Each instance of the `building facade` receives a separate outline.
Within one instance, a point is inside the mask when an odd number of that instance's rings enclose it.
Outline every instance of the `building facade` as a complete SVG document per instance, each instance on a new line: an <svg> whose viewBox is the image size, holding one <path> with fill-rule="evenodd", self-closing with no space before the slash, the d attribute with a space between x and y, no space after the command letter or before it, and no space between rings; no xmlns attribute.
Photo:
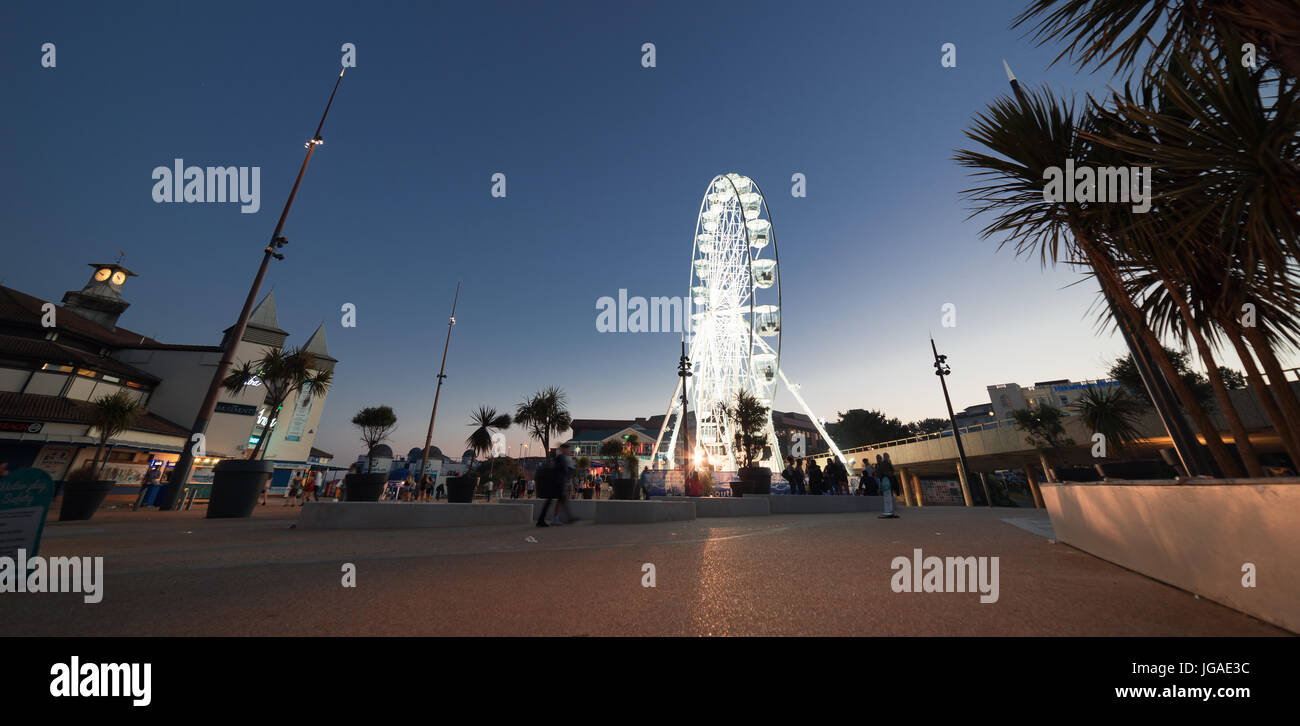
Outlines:
<svg viewBox="0 0 1300 726"><path fill-rule="evenodd" d="M193 422L221 356L221 346L167 344L116 325L130 304L121 297L124 283L137 275L117 264L92 264L92 276L82 289L65 293L61 306L6 287L0 287L0 460L8 462L10 470L35 465L60 480L95 456L96 433L90 425L93 401L123 390L147 409L126 432L109 442L113 449L105 475L123 485L139 484L150 467L166 470L188 442L188 425ZM259 438L262 420L271 427L265 458L276 463L278 479L312 464L312 446L326 396L291 396L278 414L267 410L265 388L252 384L236 395L222 391L204 442L204 456L197 458L191 483L211 482L212 466L221 459L247 456ZM235 348L236 363L260 358L267 350L283 347L290 334L278 327L274 295L269 293L254 310L247 331ZM337 360L329 355L322 325L302 347L314 355L318 370L332 370Z"/></svg>

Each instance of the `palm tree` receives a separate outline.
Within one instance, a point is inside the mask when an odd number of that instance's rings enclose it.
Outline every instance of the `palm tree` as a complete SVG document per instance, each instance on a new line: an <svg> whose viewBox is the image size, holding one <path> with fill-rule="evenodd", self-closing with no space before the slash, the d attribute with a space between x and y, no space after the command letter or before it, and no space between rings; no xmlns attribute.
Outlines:
<svg viewBox="0 0 1300 726"><path fill-rule="evenodd" d="M1069 43L1056 59L1073 58L1079 67L1099 68L1115 60L1120 71L1132 67L1143 52L1149 52L1143 69L1148 75L1166 65L1170 59L1197 49L1203 38L1218 31L1255 43L1265 58L1273 58L1282 69L1293 78L1300 77L1300 6L1292 0L1236 0L1230 3L1219 0L1033 0L1025 11L1016 18L1013 27L1034 23L1031 33L1040 45L1051 40L1065 40ZM1235 52L1241 44L1227 46Z"/></svg>
<svg viewBox="0 0 1300 726"><path fill-rule="evenodd" d="M1096 277L1120 321L1132 333L1136 343L1144 347L1201 434L1221 471L1233 477L1241 473L1210 419L1189 388L1177 377L1174 366L1130 297L1122 273L1122 263L1108 246L1113 230L1095 210L1119 205L1045 200L1044 181L1048 168L1062 168L1068 158L1080 165L1094 165L1096 145L1077 129L1100 130L1106 122L1088 109L1076 116L1072 102L1059 99L1046 87L1042 92L1027 91L1023 102L1002 96L978 115L966 136L990 149L994 154L959 149L954 159L972 170L979 183L962 194L973 206L971 217L992 212L996 217L981 230L981 237L1006 234L1002 246L1014 241L1017 254L1037 254L1042 264L1062 262L1085 264Z"/></svg>
<svg viewBox="0 0 1300 726"><path fill-rule="evenodd" d="M742 389L736 393L733 404L727 408L725 413L733 431L735 446L740 455L739 465L743 468L752 468L755 460L761 455L765 442L765 428L770 419L769 410L749 391Z"/></svg>
<svg viewBox="0 0 1300 726"><path fill-rule="evenodd" d="M566 407L567 398L562 389L552 386L536 393L525 401L517 405L514 423L527 429L531 435L542 443L544 453L550 451L549 441L552 434L558 434L569 429L572 424L572 418Z"/></svg>
<svg viewBox="0 0 1300 726"><path fill-rule="evenodd" d="M1140 437L1136 427L1143 408L1142 404L1127 393L1124 388L1117 386L1106 388L1089 385L1073 406L1093 432L1102 434L1108 446L1112 446L1116 452L1122 453Z"/></svg>
<svg viewBox="0 0 1300 726"><path fill-rule="evenodd" d="M96 434L98 446L88 470L95 472L95 476L100 476L107 462L105 449L109 441L126 431L145 410L144 406L136 398L125 391L120 390L112 394L101 397L93 402L90 423Z"/></svg>
<svg viewBox="0 0 1300 726"><path fill-rule="evenodd" d="M1300 293L1295 281L1296 261L1300 256L1300 220L1295 213L1295 200L1300 198L1300 100L1296 82L1273 77L1264 69L1252 70L1204 50L1172 59L1169 70L1143 84L1140 94L1114 92L1110 108L1097 109L1109 122L1109 133L1093 135L1099 145L1127 155L1127 163L1150 166L1166 188L1154 213L1120 224L1114 238L1139 268L1151 271L1160 286L1147 301L1148 317L1170 316L1173 333L1191 338L1209 372L1209 378L1252 476L1260 472L1257 458L1229 399L1213 353L1218 337L1227 338L1241 358L1252 385L1293 459L1300 455L1300 403L1286 384L1275 350L1300 340L1300 326L1294 314ZM1260 326L1243 325L1239 319L1246 304L1255 307ZM1277 385L1267 389L1254 366L1252 351ZM1137 286L1153 283L1138 278Z"/></svg>
<svg viewBox="0 0 1300 726"><path fill-rule="evenodd" d="M316 361L312 353L295 348L288 351L271 348L258 360L241 364L224 379L223 386L228 392L238 395L251 386L264 385L269 412L256 445L248 457L252 461L263 455L272 422L277 419L287 399L294 394L304 394L308 396L324 395L332 382L332 373L328 371L314 370Z"/></svg>
<svg viewBox="0 0 1300 726"><path fill-rule="evenodd" d="M471 421L469 425L475 429L466 440L466 444L475 452L476 456L484 456L491 453L493 446L492 431L503 431L509 428L511 424L511 418L509 414L497 412L494 408L487 406L480 406L477 410L471 413ZM489 480L491 477L491 467L496 462L493 456L489 472Z"/></svg>

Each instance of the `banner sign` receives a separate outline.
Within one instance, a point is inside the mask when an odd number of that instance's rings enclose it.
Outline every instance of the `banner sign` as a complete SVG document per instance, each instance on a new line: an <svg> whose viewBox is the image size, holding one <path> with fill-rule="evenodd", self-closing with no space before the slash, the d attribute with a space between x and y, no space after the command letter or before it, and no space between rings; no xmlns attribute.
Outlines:
<svg viewBox="0 0 1300 726"><path fill-rule="evenodd" d="M11 473L0 480L0 557L16 558L18 550L24 550L28 556L34 557L38 554L40 541L48 509L54 496L55 483L47 472L36 468L27 468Z"/></svg>

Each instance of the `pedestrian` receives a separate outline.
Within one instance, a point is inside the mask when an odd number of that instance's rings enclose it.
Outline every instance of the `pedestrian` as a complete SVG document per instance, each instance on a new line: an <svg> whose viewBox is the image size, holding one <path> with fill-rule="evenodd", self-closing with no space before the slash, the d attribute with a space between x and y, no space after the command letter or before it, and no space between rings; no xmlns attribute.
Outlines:
<svg viewBox="0 0 1300 726"><path fill-rule="evenodd" d="M883 512L879 518L899 518L894 512L895 505L892 488L895 477L893 466L889 459L889 453L882 455L877 455L876 471L883 500Z"/></svg>
<svg viewBox="0 0 1300 726"><path fill-rule="evenodd" d="M296 501L299 507L302 503L298 501L303 490L303 476L301 471L296 471L293 476L286 494L284 506L293 506Z"/></svg>
<svg viewBox="0 0 1300 726"><path fill-rule="evenodd" d="M806 495L807 491L804 481L804 473L800 467L800 463L791 456L787 458L787 467L783 472L783 476L790 485L790 495Z"/></svg>
<svg viewBox="0 0 1300 726"><path fill-rule="evenodd" d="M570 447L566 444L561 444L558 451L551 460L544 464L537 474L540 482L538 496L546 498L535 526L544 527L579 521L577 517L573 515L567 503L568 488L575 469L572 459L569 455ZM549 524L546 520L546 513L553 499L557 501L554 514ZM563 509L563 520L560 516Z"/></svg>
<svg viewBox="0 0 1300 726"><path fill-rule="evenodd" d="M316 496L317 482L317 473L313 470L307 477L304 486L304 494L303 499L304 503L309 500L316 501L320 499Z"/></svg>
<svg viewBox="0 0 1300 726"><path fill-rule="evenodd" d="M823 494L823 473L817 464L815 460L810 460L807 473L808 489L810 494L815 495Z"/></svg>
<svg viewBox="0 0 1300 726"><path fill-rule="evenodd" d="M443 499L441 498L446 494L445 483L438 481L436 484L434 491L434 497L435 501Z"/></svg>
<svg viewBox="0 0 1300 726"><path fill-rule="evenodd" d="M869 459L864 459L863 464L863 469L860 480L859 492L864 495L875 496L879 495L878 484L875 477L875 471Z"/></svg>
<svg viewBox="0 0 1300 726"><path fill-rule="evenodd" d="M650 495L648 487L648 473L649 469L642 469L639 479L639 492L640 498L648 501L650 499Z"/></svg>

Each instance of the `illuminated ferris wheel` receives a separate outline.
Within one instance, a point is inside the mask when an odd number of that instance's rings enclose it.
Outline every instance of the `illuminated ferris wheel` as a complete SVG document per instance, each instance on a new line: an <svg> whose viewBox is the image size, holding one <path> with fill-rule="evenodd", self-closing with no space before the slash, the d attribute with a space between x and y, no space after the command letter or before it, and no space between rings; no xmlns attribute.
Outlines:
<svg viewBox="0 0 1300 726"><path fill-rule="evenodd" d="M707 188L697 217L690 271L686 345L694 367L690 379L680 379L655 445L655 458L675 468L682 421L681 398L683 384L687 386L687 396L696 434L692 456L698 466L706 463L725 470L736 470L739 458L735 446L735 433L725 411L735 404L736 394L744 389L770 410L764 436L766 447L758 464L780 472L782 457L770 413L779 381L783 381L806 412L808 407L780 370L781 338L781 291L776 240L767 201L755 181L733 172L715 177ZM812 419L824 438L830 441L818 420Z"/></svg>

